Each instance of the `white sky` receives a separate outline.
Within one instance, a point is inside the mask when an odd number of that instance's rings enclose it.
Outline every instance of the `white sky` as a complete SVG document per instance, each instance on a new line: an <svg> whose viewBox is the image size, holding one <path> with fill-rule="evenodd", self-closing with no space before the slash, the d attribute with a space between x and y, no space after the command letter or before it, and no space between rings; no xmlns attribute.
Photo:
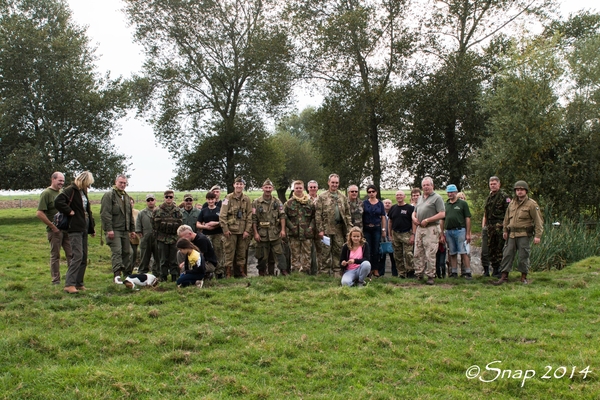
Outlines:
<svg viewBox="0 0 600 400"><path fill-rule="evenodd" d="M141 47L133 43L133 30L127 26L122 10L123 4L121 0L69 0L68 2L73 13L73 20L80 25L87 26L87 34L92 44L96 46L97 63L98 71L103 74L110 70L112 78L120 76L127 78L133 73L140 71L143 61ZM169 187L169 182L174 176L175 161L168 152L156 143L151 127L140 120L136 119L132 116L121 121L121 135L114 140L119 152L129 156L132 164L128 190L133 191L160 192ZM597 0L564 0L560 9L566 14L582 9L598 9ZM310 105L318 105L320 101L303 95L297 105L298 110Z"/></svg>

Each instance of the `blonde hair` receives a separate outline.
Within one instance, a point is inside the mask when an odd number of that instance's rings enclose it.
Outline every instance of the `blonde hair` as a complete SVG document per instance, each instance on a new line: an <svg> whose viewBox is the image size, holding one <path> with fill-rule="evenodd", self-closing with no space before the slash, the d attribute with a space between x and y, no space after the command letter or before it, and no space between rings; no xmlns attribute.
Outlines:
<svg viewBox="0 0 600 400"><path fill-rule="evenodd" d="M93 174L89 171L85 171L81 173L75 178L74 183L79 189L84 191L87 195L87 191L90 186L94 183L94 179Z"/></svg>
<svg viewBox="0 0 600 400"><path fill-rule="evenodd" d="M355 226L351 228L347 235L347 246L350 248L352 248L353 242L351 241L351 237L352 233L357 232L359 232L361 236L360 245L363 245L366 241L364 237L364 235L361 229L361 228Z"/></svg>
<svg viewBox="0 0 600 400"><path fill-rule="evenodd" d="M457 194L457 198L461 199L462 200L466 201L466 196L464 192L458 192Z"/></svg>

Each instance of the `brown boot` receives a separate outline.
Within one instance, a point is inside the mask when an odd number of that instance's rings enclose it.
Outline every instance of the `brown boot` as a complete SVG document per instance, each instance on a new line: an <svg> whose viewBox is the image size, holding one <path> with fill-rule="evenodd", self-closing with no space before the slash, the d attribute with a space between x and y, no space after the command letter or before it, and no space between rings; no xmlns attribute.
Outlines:
<svg viewBox="0 0 600 400"><path fill-rule="evenodd" d="M70 294L74 294L79 292L76 288L75 286L67 286L63 289L66 293Z"/></svg>
<svg viewBox="0 0 600 400"><path fill-rule="evenodd" d="M501 285L507 282L508 282L508 272L502 272L501 278L497 281L492 283L495 285Z"/></svg>
<svg viewBox="0 0 600 400"><path fill-rule="evenodd" d="M266 270L262 269L260 270L258 270L259 276L263 277L267 275Z"/></svg>
<svg viewBox="0 0 600 400"><path fill-rule="evenodd" d="M520 281L524 284L528 284L529 283L527 279L527 274L525 273L521 273L521 277Z"/></svg>
<svg viewBox="0 0 600 400"><path fill-rule="evenodd" d="M231 278L232 274L232 269L229 265L227 268L226 266L226 274L225 272L226 278Z"/></svg>

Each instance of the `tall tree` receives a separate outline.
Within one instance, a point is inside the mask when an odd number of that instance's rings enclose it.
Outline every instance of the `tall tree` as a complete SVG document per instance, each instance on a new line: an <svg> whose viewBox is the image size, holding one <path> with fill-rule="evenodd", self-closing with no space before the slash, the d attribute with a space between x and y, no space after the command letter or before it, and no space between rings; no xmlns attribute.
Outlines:
<svg viewBox="0 0 600 400"><path fill-rule="evenodd" d="M294 73L291 63L293 59L293 49L285 29L281 27L276 2L271 0L151 0L145 1L125 0L127 14L136 31L136 39L144 46L147 58L144 68L144 76L139 85L143 105L159 141L179 157L184 157L187 164L207 143L218 142L223 153L221 175L214 180L226 183L230 192L235 176L244 172L235 156L250 149L239 137L239 114L257 115L260 111L274 112L288 101ZM191 182L184 176L188 171L180 161L178 174L174 181L178 185L186 181L186 189L210 187L205 181ZM259 160L259 157L249 157L247 161Z"/></svg>
<svg viewBox="0 0 600 400"><path fill-rule="evenodd" d="M358 152L367 151L370 158L370 174L376 187L380 187L382 171L380 153L382 145L386 140L385 117L382 104L393 82L402 77L407 58L413 51L413 40L405 21L409 11L408 0L375 0L366 2L357 0L300 0L290 2L289 10L295 23L298 41L302 43L305 64L311 72L311 77L325 82L329 89L328 103L319 113L327 112L335 104L352 103L355 113L352 117L355 128L350 136ZM324 137L340 144L347 140L349 135L337 130L323 132ZM334 166L341 161L339 152L337 157L323 153L332 170L339 170Z"/></svg>
<svg viewBox="0 0 600 400"><path fill-rule="evenodd" d="M49 173L58 169L70 177L81 170L91 170L95 177L95 187L110 187L117 173L126 171L126 157L117 153L111 141L117 130L116 120L124 115L128 100L125 89L119 81L99 77L94 71L94 54L84 30L71 20L71 13L63 0L5 0L0 3L0 158L3 164L0 180L0 188L15 190L41 188L47 186Z"/></svg>
<svg viewBox="0 0 600 400"><path fill-rule="evenodd" d="M410 171L416 183L426 174L432 174L438 186L453 183L461 186L467 183L467 162L487 134L485 130L486 117L480 104L483 89L494 70L490 64L495 52L502 49L501 35L510 27L527 18L542 18L549 8L550 0L445 0L436 2L427 16L426 31L421 42L423 53L431 56L427 59L435 70L424 67L413 74L414 80L404 95L413 97L402 102L405 107L398 122L399 134L397 144L402 156L401 164Z"/></svg>

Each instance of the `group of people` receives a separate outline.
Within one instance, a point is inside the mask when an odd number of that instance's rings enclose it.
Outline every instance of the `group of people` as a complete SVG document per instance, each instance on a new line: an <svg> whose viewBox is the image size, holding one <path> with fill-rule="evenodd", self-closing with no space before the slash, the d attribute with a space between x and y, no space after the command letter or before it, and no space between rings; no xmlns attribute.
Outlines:
<svg viewBox="0 0 600 400"><path fill-rule="evenodd" d="M164 191L164 202L157 206L154 194L146 195L146 207L134 217L133 200L126 192L127 176L118 175L113 188L102 196L100 212L102 227L110 250L114 283L119 283L133 273L132 243L139 239L141 255L138 272L144 274L151 271L161 282L169 278L180 286L196 285L202 287L205 278L246 277L249 242L254 239L259 276L275 275L275 264L283 276L292 272L326 274L340 278L343 286L361 286L369 276L379 277L385 274L385 252L380 251L381 242L392 242L392 274L402 278L426 279L427 284L433 285L436 277L436 258L447 245L452 277L457 277L457 259L461 256L463 277L470 279L472 275L467 247L471 240L471 216L467 202L460 199L456 185L447 185L448 201L434 191L433 179L423 178L420 188L411 189L410 203L406 203L406 194L401 189L395 193L396 205L387 199L380 201L375 185L366 186L367 198L360 201L357 185L348 186L347 195L339 190L339 175L331 174L328 178L328 188L319 195L317 181L293 181L291 197L285 203L273 196L274 184L267 178L262 185L262 195L253 201L244 193L245 181L239 177L233 182L234 191L221 200L219 186L211 188L202 207L194 207L192 194L186 193L182 205L175 205L173 190ZM522 283L527 283L530 242L539 243L544 226L537 203L528 197L528 185L523 181L516 182L514 200L500 189L500 180L495 176L490 178L490 190L482 222L482 263L485 276L495 275L499 284L507 282L515 254L519 254L519 268ZM87 192L93 181L92 173L86 171L77 176L72 185L64 189L64 175L57 171L52 175L51 184L41 195L37 215L46 224L51 251L51 275L53 284L60 284L60 247L64 249L68 265L64 290L70 294L86 289L83 282L87 261L87 235L96 233ZM69 229L61 231L52 222L57 211L70 217Z"/></svg>

